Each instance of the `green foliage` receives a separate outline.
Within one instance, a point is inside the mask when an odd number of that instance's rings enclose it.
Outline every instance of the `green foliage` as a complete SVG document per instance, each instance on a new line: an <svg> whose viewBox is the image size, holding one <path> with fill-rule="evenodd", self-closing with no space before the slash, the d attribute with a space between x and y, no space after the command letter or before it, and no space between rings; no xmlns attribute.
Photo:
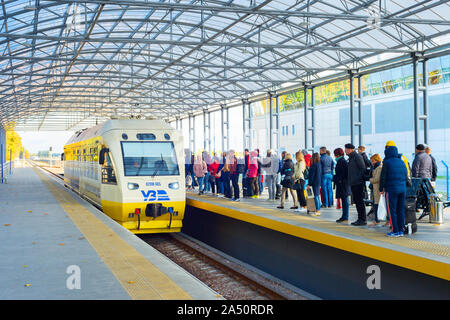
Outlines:
<svg viewBox="0 0 450 320"><path fill-rule="evenodd" d="M23 157L22 153L25 152L25 158L29 157L29 153L23 148L21 138L18 133L13 130L11 130L6 132L6 160L9 161L12 159L16 159L20 157Z"/></svg>

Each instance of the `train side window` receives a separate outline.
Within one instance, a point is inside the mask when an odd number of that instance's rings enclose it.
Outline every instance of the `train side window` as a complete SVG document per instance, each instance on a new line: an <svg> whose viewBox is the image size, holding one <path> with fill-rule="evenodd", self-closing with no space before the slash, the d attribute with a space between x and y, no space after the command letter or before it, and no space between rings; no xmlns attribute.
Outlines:
<svg viewBox="0 0 450 320"><path fill-rule="evenodd" d="M102 167L102 183L105 184L111 184L116 185L117 181L114 169L111 158L109 152L105 152L105 159L104 163Z"/></svg>

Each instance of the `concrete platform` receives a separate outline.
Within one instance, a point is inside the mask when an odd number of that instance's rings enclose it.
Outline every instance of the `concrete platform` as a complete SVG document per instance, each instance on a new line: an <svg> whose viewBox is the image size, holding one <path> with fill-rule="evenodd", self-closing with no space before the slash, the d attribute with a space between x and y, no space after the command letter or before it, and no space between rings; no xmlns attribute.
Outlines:
<svg viewBox="0 0 450 320"><path fill-rule="evenodd" d="M38 169L26 167L15 169L7 184L0 185L0 243L2 255L0 262L0 299L178 299L221 299L216 293L131 233L117 224L98 210L62 186Z"/></svg>
<svg viewBox="0 0 450 320"><path fill-rule="evenodd" d="M333 208L321 208L321 216L317 217L298 213L288 209L281 210L276 208L280 202L270 202L263 198L257 199L241 199L241 202L233 202L228 199L204 195L200 196L190 192L187 196L188 212L193 218L191 223L187 215L184 231L208 244L208 238L212 238L209 244L236 257L245 261L245 256L252 256L253 264L268 272L279 272L278 277L292 283L298 282L299 287L321 297L326 297L327 284L325 280L316 279L323 282L318 286L305 278L321 277L330 282L335 280L337 286L354 285L352 292L348 291L346 297L354 298L363 297L369 298L378 297L403 297L399 291L394 293L386 291L383 296L375 296L372 292L358 296L366 287L366 267L372 264L383 265L384 274L390 273L389 278L392 283L392 290L396 291L394 283L402 275L409 274L408 282L418 284L415 290L431 283L428 288L431 292L447 288L447 298L450 297L450 224L448 210L445 214L445 225L435 225L428 223L428 219L418 222L418 233L400 238L389 238L384 235L389 231L387 227L355 227L348 224L344 225L335 222L341 215L341 211ZM231 244L233 237L241 237L233 244L246 248L247 253L235 249L235 252L227 252L229 246L220 239L226 237ZM351 207L349 223L356 220L357 215L355 207ZM303 279L297 279L291 276L295 272L304 274ZM337 288L336 293L327 296L333 298L340 297ZM281 270L291 263L292 269ZM288 201L284 208L288 208L293 204ZM353 275L346 273L350 270L355 270ZM205 225L199 226L204 219ZM386 289L388 281L384 281Z"/></svg>

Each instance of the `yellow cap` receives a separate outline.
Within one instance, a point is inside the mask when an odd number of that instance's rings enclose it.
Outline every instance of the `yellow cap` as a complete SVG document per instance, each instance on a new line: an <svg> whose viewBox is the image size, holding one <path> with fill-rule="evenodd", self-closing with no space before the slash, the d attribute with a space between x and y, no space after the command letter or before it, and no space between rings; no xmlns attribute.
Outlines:
<svg viewBox="0 0 450 320"><path fill-rule="evenodd" d="M395 146L396 146L394 142L395 141L390 141L392 140L388 141L387 140L386 147Z"/></svg>

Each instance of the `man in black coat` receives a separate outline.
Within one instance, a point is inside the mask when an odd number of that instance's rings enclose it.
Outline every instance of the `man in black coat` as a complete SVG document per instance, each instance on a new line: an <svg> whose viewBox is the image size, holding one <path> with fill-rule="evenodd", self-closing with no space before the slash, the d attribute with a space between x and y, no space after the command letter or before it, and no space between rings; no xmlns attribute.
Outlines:
<svg viewBox="0 0 450 320"><path fill-rule="evenodd" d="M430 147L428 146L426 146L425 151L430 157L432 161L432 173L431 180L432 182L436 181L438 168L437 165L435 158L431 155L431 151L432 151Z"/></svg>
<svg viewBox="0 0 450 320"><path fill-rule="evenodd" d="M351 144L345 144L345 154L349 157L348 168L348 181L353 195L353 199L356 205L357 210L358 214L358 220L350 224L356 226L361 226L366 225L366 212L364 200L364 193L365 187L364 174L366 167L362 156L355 151L355 146Z"/></svg>

